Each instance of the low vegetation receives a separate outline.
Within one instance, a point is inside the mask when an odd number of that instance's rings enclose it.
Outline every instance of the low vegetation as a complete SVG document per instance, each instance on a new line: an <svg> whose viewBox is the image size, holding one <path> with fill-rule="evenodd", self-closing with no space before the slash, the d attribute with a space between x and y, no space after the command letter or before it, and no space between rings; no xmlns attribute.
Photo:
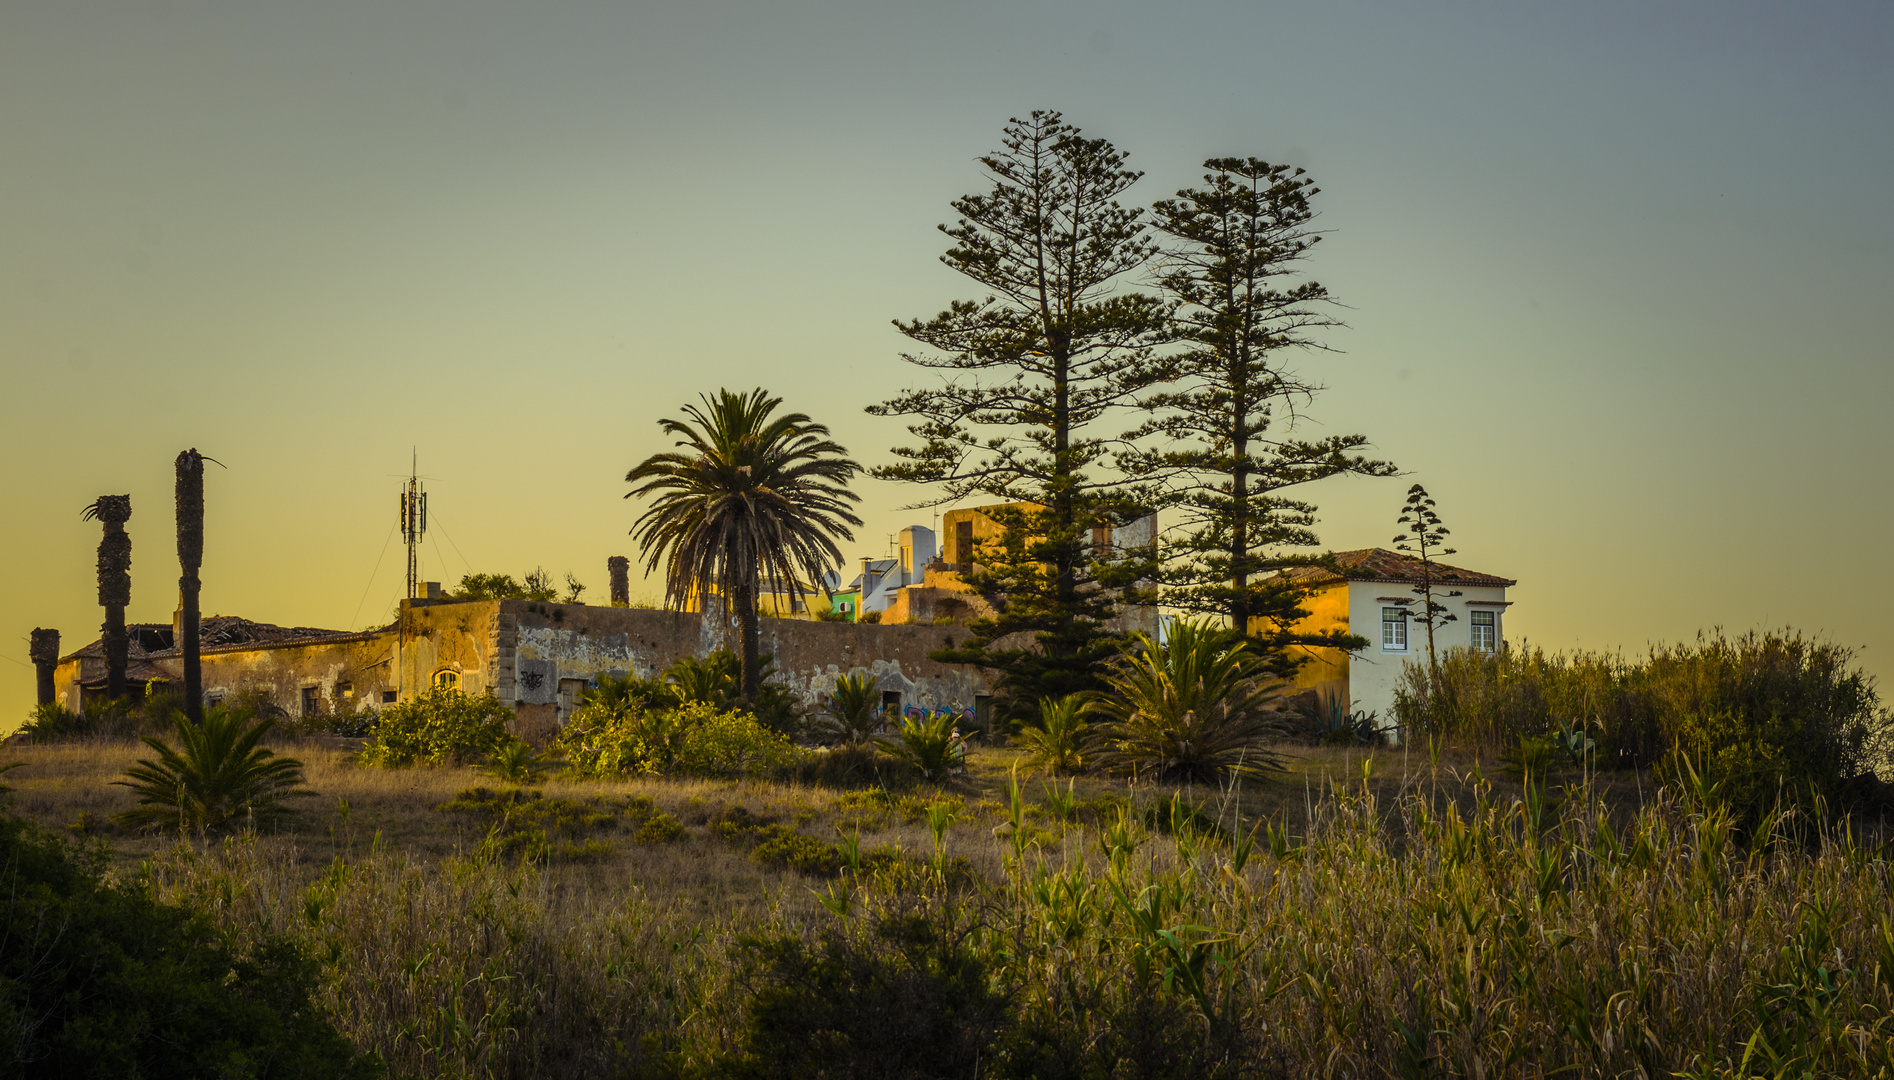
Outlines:
<svg viewBox="0 0 1894 1080"><path fill-rule="evenodd" d="M126 771L126 779L115 782L136 794L140 805L119 816L128 824L161 827L170 831L222 831L237 825L268 826L294 812L286 800L311 793L302 788L302 763L259 745L274 724L270 720L256 720L244 710L218 705L205 710L202 722L194 722L180 711L175 718L176 749L160 738L148 736L142 741L156 754L156 759L143 759Z"/></svg>
<svg viewBox="0 0 1894 1080"><path fill-rule="evenodd" d="M1676 786L1691 772L1717 785L1746 824L1753 824L1783 800L1807 814L1880 794L1872 769L1888 765L1894 727L1866 675L1853 666L1849 650L1788 631L1730 637L1708 633L1691 644L1660 646L1638 660L1605 653L1550 654L1531 647L1484 653L1455 648L1442 655L1437 682L1419 664L1407 667L1396 707L1396 716L1413 737L1476 745L1491 753L1512 753L1534 740L1589 739L1593 764L1604 769L1655 766L1661 779Z"/></svg>

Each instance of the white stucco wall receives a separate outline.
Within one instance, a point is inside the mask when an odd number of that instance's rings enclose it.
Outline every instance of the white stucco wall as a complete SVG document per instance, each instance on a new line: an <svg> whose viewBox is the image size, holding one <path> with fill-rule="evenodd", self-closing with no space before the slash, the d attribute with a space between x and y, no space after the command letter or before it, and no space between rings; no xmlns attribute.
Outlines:
<svg viewBox="0 0 1894 1080"><path fill-rule="evenodd" d="M1381 598L1409 599L1408 611L1419 609L1421 601L1408 585L1353 581L1348 584L1350 630L1370 640L1369 647L1351 656L1349 666L1349 688L1353 710L1374 710L1384 724L1390 721L1395 689L1404 666L1410 662L1427 663L1426 628L1409 622L1406 651L1386 649L1382 639L1382 608L1403 606ZM1435 600L1457 618L1435 628L1435 649L1439 654L1454 646L1465 647L1472 643L1471 612L1478 610L1494 611L1498 642L1505 642L1505 608L1486 605L1506 601L1506 588L1495 587L1450 586L1436 592ZM1464 595L1448 598L1440 594L1456 588Z"/></svg>

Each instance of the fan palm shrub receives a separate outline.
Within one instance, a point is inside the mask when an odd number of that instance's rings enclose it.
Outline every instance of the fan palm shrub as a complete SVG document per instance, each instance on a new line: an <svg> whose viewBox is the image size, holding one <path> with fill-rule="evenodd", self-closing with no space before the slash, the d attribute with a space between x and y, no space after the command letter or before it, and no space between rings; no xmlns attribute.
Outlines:
<svg viewBox="0 0 1894 1080"><path fill-rule="evenodd" d="M562 764L542 756L523 741L514 740L493 753L481 771L496 779L522 787L537 782L545 776L562 768Z"/></svg>
<svg viewBox="0 0 1894 1080"><path fill-rule="evenodd" d="M830 743L853 747L871 743L882 721L878 678L864 672L839 677L823 711L811 720L813 732Z"/></svg>
<svg viewBox="0 0 1894 1080"><path fill-rule="evenodd" d="M301 761L282 757L258 744L274 725L273 719L257 720L247 711L219 704L206 709L200 722L180 713L175 718L176 749L158 737L146 736L143 741L157 754L157 760L141 759L115 784L130 788L138 797L140 805L119 815L119 820L135 825L210 831L224 830L240 822L268 825L294 813L284 800L314 793L299 787L303 778Z"/></svg>
<svg viewBox="0 0 1894 1080"><path fill-rule="evenodd" d="M965 744L955 727L957 718L952 713L943 712L916 718L906 718L894 734L880 740L881 746L891 754L916 768L926 780L933 781L944 779L948 772L965 762Z"/></svg>
<svg viewBox="0 0 1894 1080"><path fill-rule="evenodd" d="M775 413L782 400L759 388L745 395L726 390L683 408L686 419L663 419L661 430L678 438L679 451L652 455L627 473L626 481L637 486L626 496L652 499L632 530L652 571L665 563L665 606L679 610L720 595L739 623L741 639L740 693L746 701L758 704L762 684L757 603L761 578L795 589L801 581L821 581L825 572L842 561L837 541L853 539L848 527L862 524L849 505L860 500L846 485L861 470L823 426L801 413Z"/></svg>
<svg viewBox="0 0 1894 1080"><path fill-rule="evenodd" d="M1238 633L1203 620L1177 620L1162 643L1139 633L1131 650L1113 664L1105 679L1112 692L1092 706L1100 717L1096 763L1109 769L1163 782L1212 782L1228 776L1283 767L1283 757L1268 746L1286 733L1281 706L1283 684L1269 677L1260 662Z"/></svg>
<svg viewBox="0 0 1894 1080"><path fill-rule="evenodd" d="M1013 741L1025 749L1032 764L1052 774L1078 772L1084 765L1084 746L1089 734L1085 713L1088 707L1089 695L1074 694L1056 699L1046 699L1040 703L1039 724L1025 726Z"/></svg>

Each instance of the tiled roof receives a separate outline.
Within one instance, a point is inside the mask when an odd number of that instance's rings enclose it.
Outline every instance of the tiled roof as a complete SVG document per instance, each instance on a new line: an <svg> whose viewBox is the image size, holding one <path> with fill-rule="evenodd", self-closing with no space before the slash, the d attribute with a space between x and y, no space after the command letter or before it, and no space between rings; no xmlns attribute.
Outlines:
<svg viewBox="0 0 1894 1080"><path fill-rule="evenodd" d="M1341 576L1322 566L1295 567L1282 571L1283 577L1310 585L1324 584L1344 580L1409 584L1418 584L1422 579L1420 561L1407 555L1380 548L1368 548L1334 553L1334 563L1342 572ZM1437 583L1486 587L1509 587L1517 584L1516 580L1463 569L1433 560L1433 580Z"/></svg>
<svg viewBox="0 0 1894 1080"><path fill-rule="evenodd" d="M306 627L284 627L231 616L207 616L200 621L200 649L206 651L219 648L265 647L332 638L354 636L352 632ZM168 624L132 624L127 626L129 640L128 658L134 661L149 657L172 657L180 655L182 649L175 641L163 648L146 648L147 644L171 638L173 628ZM96 640L62 659L103 657L102 640Z"/></svg>

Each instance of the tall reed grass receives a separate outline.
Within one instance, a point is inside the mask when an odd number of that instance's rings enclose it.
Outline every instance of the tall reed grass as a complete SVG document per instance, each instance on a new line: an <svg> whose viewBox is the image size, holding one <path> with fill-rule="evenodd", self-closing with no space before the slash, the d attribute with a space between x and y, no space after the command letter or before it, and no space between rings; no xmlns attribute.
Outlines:
<svg viewBox="0 0 1894 1080"><path fill-rule="evenodd" d="M1596 764L1606 767L1655 765L1673 783L1691 769L1714 780L1752 821L1784 797L1811 811L1817 802L1842 803L1855 794L1850 783L1888 766L1894 719L1880 704L1872 679L1852 665L1852 650L1784 631L1728 638L1718 633L1702 635L1692 644L1660 645L1636 660L1612 653L1552 653L1528 646L1495 652L1450 649L1440 660L1437 679L1420 663L1407 666L1397 693L1396 716L1410 738L1470 744L1499 754L1514 751L1522 741L1579 728L1596 743Z"/></svg>
<svg viewBox="0 0 1894 1080"><path fill-rule="evenodd" d="M785 1062L815 1062L831 1076L875 1075L889 1061L913 1063L890 1075L938 1075L926 1054L945 1045L984 1076L1894 1076L1894 875L1878 836L1785 810L1744 833L1711 784L1614 812L1582 778L1561 792L1530 782L1520 798L1499 798L1483 779L1440 774L1380 801L1367 783L1331 789L1313 803L1314 823L1299 836L1270 821L1251 829L1229 808L1158 800L1089 825L1015 793L998 830L933 828L933 858L879 863L857 858L818 892L832 914L808 924L774 911L734 918L650 905L634 890L570 896L539 869L483 851L434 866L381 850L338 861L314 880L293 860L242 841L170 850L144 871L157 894L207 910L236 940L268 927L298 935L325 964L325 998L340 1028L403 1076L784 1075ZM966 1009L889 1025L888 1000L967 1002ZM959 854L1000 870L970 880Z"/></svg>

